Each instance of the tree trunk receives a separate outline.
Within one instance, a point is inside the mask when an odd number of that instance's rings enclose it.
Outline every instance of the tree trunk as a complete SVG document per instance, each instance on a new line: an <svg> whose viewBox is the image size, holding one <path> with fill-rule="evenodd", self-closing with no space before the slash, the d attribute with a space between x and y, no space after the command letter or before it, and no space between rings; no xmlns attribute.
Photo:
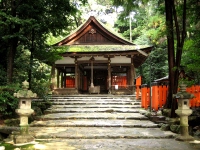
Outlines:
<svg viewBox="0 0 200 150"><path fill-rule="evenodd" d="M181 59L183 47L186 35L186 0L184 0L183 6L182 23L182 24L179 24L175 6L174 4L174 0L165 0L166 16L166 23L168 31L167 35L168 49L168 55L169 75L169 88L167 105L166 106L167 108L171 108L171 116L172 118L176 117L175 111L177 108L177 101L174 97L173 99L173 94L177 93L178 87L179 74L179 70L181 62ZM176 41L177 41L176 46L176 51L175 53L174 46L174 33L173 29L175 25ZM182 25L182 32L180 32L180 26ZM178 17L181 18L181 16ZM173 23L174 20L174 25ZM176 57L175 55L176 52Z"/></svg>
<svg viewBox="0 0 200 150"><path fill-rule="evenodd" d="M169 75L169 82L168 95L168 99L165 107L167 108L171 108L172 103L173 99L173 95L174 79L174 72L173 70L175 62L174 49L174 35L173 26L172 9L172 0L165 0L166 17L167 34L168 55L168 59Z"/></svg>
<svg viewBox="0 0 200 150"><path fill-rule="evenodd" d="M15 46L14 41L11 45L11 47L9 49L7 59L8 59L7 62L7 81L8 83L12 83L13 74L13 70L14 58L16 50L16 44Z"/></svg>
<svg viewBox="0 0 200 150"><path fill-rule="evenodd" d="M17 50L18 42L18 37L14 37L9 40L10 45L7 57L7 81L8 83L12 83L13 75L13 68L15 55ZM10 28L9 34L12 35L13 35L19 32L20 28L21 27L17 24L11 23L9 28ZM16 11L17 5L14 0L13 2L12 0L11 7L11 13L12 17L16 17Z"/></svg>
<svg viewBox="0 0 200 150"><path fill-rule="evenodd" d="M33 60L33 54L34 48L31 48L30 51L31 52L30 56L30 60L29 64L30 62L29 68L28 75L29 89L31 89L31 87L32 83L31 85L32 78L32 74Z"/></svg>
<svg viewBox="0 0 200 150"><path fill-rule="evenodd" d="M34 45L35 35L34 29L32 29L32 35L31 44L30 53L31 51L30 56L30 60L29 64L30 62L29 68L28 75L29 89L31 89L32 85L31 80L32 82L32 74L33 60L34 56L33 58L34 49Z"/></svg>
<svg viewBox="0 0 200 150"><path fill-rule="evenodd" d="M8 49L7 62L7 81L8 83L12 83L13 81L13 73L14 59L16 54L18 42L18 38L14 38L10 40L11 45ZM18 31L14 31L15 33ZM17 28L16 30L18 30Z"/></svg>

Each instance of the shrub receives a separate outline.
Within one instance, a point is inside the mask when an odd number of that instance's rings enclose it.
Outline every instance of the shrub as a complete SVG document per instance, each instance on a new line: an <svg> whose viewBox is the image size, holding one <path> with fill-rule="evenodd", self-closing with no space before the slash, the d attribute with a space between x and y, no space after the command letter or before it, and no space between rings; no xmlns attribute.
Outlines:
<svg viewBox="0 0 200 150"><path fill-rule="evenodd" d="M19 86L17 84L15 85L11 84L13 85L1 86L0 89L0 114L1 116L6 118L10 117L14 115L16 115L15 110L16 108L17 110L18 104L18 99L13 96L13 94L19 90Z"/></svg>
<svg viewBox="0 0 200 150"><path fill-rule="evenodd" d="M48 95L50 91L50 82L45 80L37 80L39 81L32 82L32 86L31 90L35 93L37 93L38 97L42 98L43 99L47 99L48 97Z"/></svg>

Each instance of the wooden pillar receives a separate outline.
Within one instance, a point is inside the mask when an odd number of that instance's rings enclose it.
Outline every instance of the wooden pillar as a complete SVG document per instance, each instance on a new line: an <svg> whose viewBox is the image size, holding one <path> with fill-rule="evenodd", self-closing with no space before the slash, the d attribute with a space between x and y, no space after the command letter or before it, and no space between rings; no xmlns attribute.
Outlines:
<svg viewBox="0 0 200 150"><path fill-rule="evenodd" d="M75 58L75 89L78 89L78 67L77 58Z"/></svg>
<svg viewBox="0 0 200 150"><path fill-rule="evenodd" d="M91 63L91 87L94 87L93 78L93 64L95 59L93 58L95 57L91 57L90 61Z"/></svg>
<svg viewBox="0 0 200 150"><path fill-rule="evenodd" d="M55 87L55 81L56 83L55 74L55 64L53 64L51 68L51 89L52 91Z"/></svg>
<svg viewBox="0 0 200 150"><path fill-rule="evenodd" d="M79 87L82 92L83 89L83 78L84 76L82 71L79 67Z"/></svg>
<svg viewBox="0 0 200 150"><path fill-rule="evenodd" d="M63 83L63 87L66 88L66 72L64 72L64 76Z"/></svg>
<svg viewBox="0 0 200 150"><path fill-rule="evenodd" d="M81 79L81 74L79 66L77 65L78 66L77 69L77 74L78 78L77 76L78 84L76 85L78 85L77 87L78 91L81 87L80 84L81 80L80 77Z"/></svg>
<svg viewBox="0 0 200 150"><path fill-rule="evenodd" d="M131 68L130 72L131 70L130 75L130 84L132 88L132 94L134 94L134 87L133 89L134 83L134 77L135 79L134 74L134 69L133 58L131 56L131 63L130 70Z"/></svg>
<svg viewBox="0 0 200 150"><path fill-rule="evenodd" d="M61 88L65 87L63 85L63 72L61 72Z"/></svg>
<svg viewBox="0 0 200 150"><path fill-rule="evenodd" d="M109 57L108 60L108 93L111 94L111 63L110 65L111 61Z"/></svg>
<svg viewBox="0 0 200 150"><path fill-rule="evenodd" d="M131 67L128 68L126 74L127 72L127 83L130 87L131 83Z"/></svg>
<svg viewBox="0 0 200 150"><path fill-rule="evenodd" d="M60 72L57 68L57 88L61 87L60 86L59 83L60 85Z"/></svg>

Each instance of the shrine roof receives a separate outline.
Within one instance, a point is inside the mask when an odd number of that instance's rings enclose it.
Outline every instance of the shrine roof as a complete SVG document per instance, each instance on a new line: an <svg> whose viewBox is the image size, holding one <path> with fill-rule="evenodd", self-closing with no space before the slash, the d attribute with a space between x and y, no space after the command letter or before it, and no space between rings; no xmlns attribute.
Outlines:
<svg viewBox="0 0 200 150"><path fill-rule="evenodd" d="M134 45L134 44L123 37L118 33L112 30L107 27L93 16L91 16L88 20L81 25L75 30L70 33L72 34L70 34L60 41L54 44L54 46L73 45L117 45L115 44L122 45Z"/></svg>
<svg viewBox="0 0 200 150"><path fill-rule="evenodd" d="M136 51L140 49L149 48L149 46L145 45L139 45L141 46L135 45L73 45L66 47L66 52L86 52L84 53L91 52L111 52L128 51Z"/></svg>
<svg viewBox="0 0 200 150"><path fill-rule="evenodd" d="M152 46L146 45L136 45L131 42L127 40L118 33L115 32L110 29L108 29L105 25L95 18L96 17L90 16L89 19L80 26L69 35L62 40L53 45L55 47L64 49L66 51L61 55L64 57L80 57L89 55L91 56L98 55L102 55L105 57L109 57L119 55L130 57L134 58L135 67L137 67L141 65L146 59L153 48Z"/></svg>

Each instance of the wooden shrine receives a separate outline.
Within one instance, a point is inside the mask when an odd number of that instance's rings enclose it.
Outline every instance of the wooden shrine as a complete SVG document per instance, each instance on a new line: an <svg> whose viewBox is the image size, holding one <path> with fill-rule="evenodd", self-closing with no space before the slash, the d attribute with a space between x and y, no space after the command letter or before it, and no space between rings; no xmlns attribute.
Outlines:
<svg viewBox="0 0 200 150"><path fill-rule="evenodd" d="M59 47L66 48L66 52L62 54L62 59L55 62L55 66L57 78L53 79L54 84L53 89L53 94L82 94L87 93L94 94L92 93L111 94L133 94L134 90L135 68L139 67L146 59L151 51L153 47L149 46L141 45L135 45L131 42L121 37L112 31L108 29L99 21L95 17L91 16L88 20L67 37L54 45Z"/></svg>

